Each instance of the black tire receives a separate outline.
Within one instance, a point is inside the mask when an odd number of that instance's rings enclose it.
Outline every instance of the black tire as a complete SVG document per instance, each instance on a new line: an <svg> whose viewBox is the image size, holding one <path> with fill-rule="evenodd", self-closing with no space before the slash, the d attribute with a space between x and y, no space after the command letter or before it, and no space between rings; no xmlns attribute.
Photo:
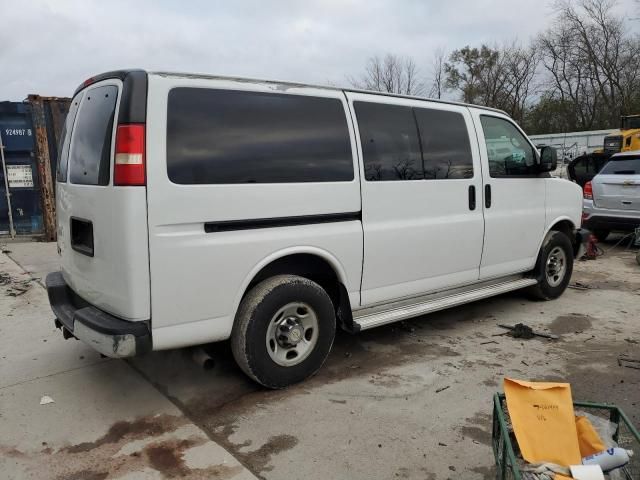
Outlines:
<svg viewBox="0 0 640 480"><path fill-rule="evenodd" d="M534 286L529 288L529 292L535 299L544 300L549 300L557 298L564 292L570 281L573 269L573 247L570 240L564 233L557 231L552 231L547 235L539 253L537 261L533 271L534 278L539 282ZM552 252L557 252L559 248L564 254L564 273L560 276L547 275L547 263Z"/></svg>
<svg viewBox="0 0 640 480"><path fill-rule="evenodd" d="M231 345L234 358L244 373L261 385L273 389L283 388L301 381L313 375L321 368L329 353L335 337L336 321L334 306L326 291L316 283L303 277L291 275L278 275L263 281L251 289L243 299L238 310L231 336ZM284 366L276 363L268 349L267 338L269 327L277 312L287 305L295 302L302 302L310 307L317 320L318 331L314 346L303 360L293 366Z"/></svg>
<svg viewBox="0 0 640 480"><path fill-rule="evenodd" d="M603 242L606 240L610 233L610 231L605 229L594 229L593 233L599 242Z"/></svg>

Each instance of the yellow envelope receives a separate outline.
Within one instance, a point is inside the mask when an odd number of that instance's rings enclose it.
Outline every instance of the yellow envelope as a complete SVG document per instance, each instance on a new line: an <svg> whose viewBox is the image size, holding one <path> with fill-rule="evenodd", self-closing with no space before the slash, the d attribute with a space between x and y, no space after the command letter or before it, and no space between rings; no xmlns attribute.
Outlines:
<svg viewBox="0 0 640 480"><path fill-rule="evenodd" d="M550 462L565 466L581 464L581 457L570 387L569 383L530 382L505 378L504 385L507 407L515 435L523 457L528 463Z"/></svg>
<svg viewBox="0 0 640 480"><path fill-rule="evenodd" d="M584 457L606 450L607 447L601 439L591 423L586 416L576 416L575 419L578 437L579 447L581 456Z"/></svg>

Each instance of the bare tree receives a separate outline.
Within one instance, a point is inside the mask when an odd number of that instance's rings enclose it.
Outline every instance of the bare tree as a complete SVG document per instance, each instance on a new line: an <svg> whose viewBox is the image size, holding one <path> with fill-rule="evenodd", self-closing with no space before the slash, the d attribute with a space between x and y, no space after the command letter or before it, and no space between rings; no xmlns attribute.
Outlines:
<svg viewBox="0 0 640 480"><path fill-rule="evenodd" d="M523 122L527 110L534 99L536 91L539 55L535 46L523 47L514 41L512 44L501 47L491 47L483 45L479 48L466 47L452 52L444 66L447 88L459 92L463 101L494 107L504 110L519 122Z"/></svg>
<svg viewBox="0 0 640 480"><path fill-rule="evenodd" d="M462 47L447 54L442 47L433 52L427 82L419 82L419 70L413 59L390 54L368 58L364 72L360 77L348 78L349 82L356 87L384 92L418 95L426 93L431 97L441 98L445 92L451 91L458 94L461 100L497 108L504 110L531 132L548 133L559 131L610 128L618 125L620 115L640 113L640 33L627 31L627 21L639 21L616 13L616 0L554 0L555 22L533 42L523 45L516 42L499 46Z"/></svg>
<svg viewBox="0 0 640 480"><path fill-rule="evenodd" d="M431 68L430 89L428 95L429 97L434 98L441 99L445 89L445 65L446 53L444 47L439 47L434 51L431 63Z"/></svg>
<svg viewBox="0 0 640 480"><path fill-rule="evenodd" d="M537 75L540 58L539 54L535 45L523 47L514 43L512 45L503 49L503 55L504 59L503 66L505 79L504 86L504 96L502 104L502 108L511 116L519 122L524 124L525 116L534 96L537 92Z"/></svg>
<svg viewBox="0 0 640 480"><path fill-rule="evenodd" d="M640 38L636 35L629 35L626 31L622 17L616 16L614 9L616 3L612 0L562 0L555 4L557 16L555 25L538 38L542 54L542 63L549 76L549 89L553 96L571 107L575 118L575 129L608 128L618 124L620 114L640 108Z"/></svg>
<svg viewBox="0 0 640 480"><path fill-rule="evenodd" d="M369 58L364 73L359 77L347 77L348 82L354 87L369 90L408 95L421 95L424 91L424 86L419 80L419 72L417 66L412 58L408 57L403 57L391 54L387 54L383 57L375 56Z"/></svg>
<svg viewBox="0 0 640 480"><path fill-rule="evenodd" d="M452 52L444 66L446 74L446 88L460 92L462 100L466 102L479 104L501 108L501 99L505 82L503 54L498 49L483 45L479 48L467 46Z"/></svg>

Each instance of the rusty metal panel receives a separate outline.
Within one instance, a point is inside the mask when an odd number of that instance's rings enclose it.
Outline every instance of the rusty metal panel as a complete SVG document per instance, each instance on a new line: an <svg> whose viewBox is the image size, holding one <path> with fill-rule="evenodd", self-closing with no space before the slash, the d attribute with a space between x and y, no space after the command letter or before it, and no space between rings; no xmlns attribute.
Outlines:
<svg viewBox="0 0 640 480"><path fill-rule="evenodd" d="M32 119L36 143L35 152L40 183L40 187L44 226L44 231L45 239L49 241L54 241L56 237L55 204L53 181L51 173L49 145L43 100L38 96L29 94L28 101L31 107Z"/></svg>
<svg viewBox="0 0 640 480"><path fill-rule="evenodd" d="M35 154L37 161L43 217L45 240L55 241L57 237L55 206L55 174L58 157L58 149L65 119L70 104L71 98L43 97L36 95L29 95L27 101L30 106L35 138Z"/></svg>
<svg viewBox="0 0 640 480"><path fill-rule="evenodd" d="M67 98L49 97L40 97L43 102L45 113L45 120L47 124L47 132L49 141L50 167L52 176L55 180L58 158L58 149L66 115L69 109L71 99Z"/></svg>

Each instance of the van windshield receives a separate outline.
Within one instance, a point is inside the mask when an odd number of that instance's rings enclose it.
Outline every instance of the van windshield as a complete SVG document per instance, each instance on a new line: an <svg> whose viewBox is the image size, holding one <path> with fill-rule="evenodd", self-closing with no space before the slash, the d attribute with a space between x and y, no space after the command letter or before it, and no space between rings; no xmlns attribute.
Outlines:
<svg viewBox="0 0 640 480"><path fill-rule="evenodd" d="M112 133L118 87L109 85L93 88L85 92L84 98L80 104L72 134L69 155L70 182L75 184L96 185L108 185L110 177L110 161Z"/></svg>

